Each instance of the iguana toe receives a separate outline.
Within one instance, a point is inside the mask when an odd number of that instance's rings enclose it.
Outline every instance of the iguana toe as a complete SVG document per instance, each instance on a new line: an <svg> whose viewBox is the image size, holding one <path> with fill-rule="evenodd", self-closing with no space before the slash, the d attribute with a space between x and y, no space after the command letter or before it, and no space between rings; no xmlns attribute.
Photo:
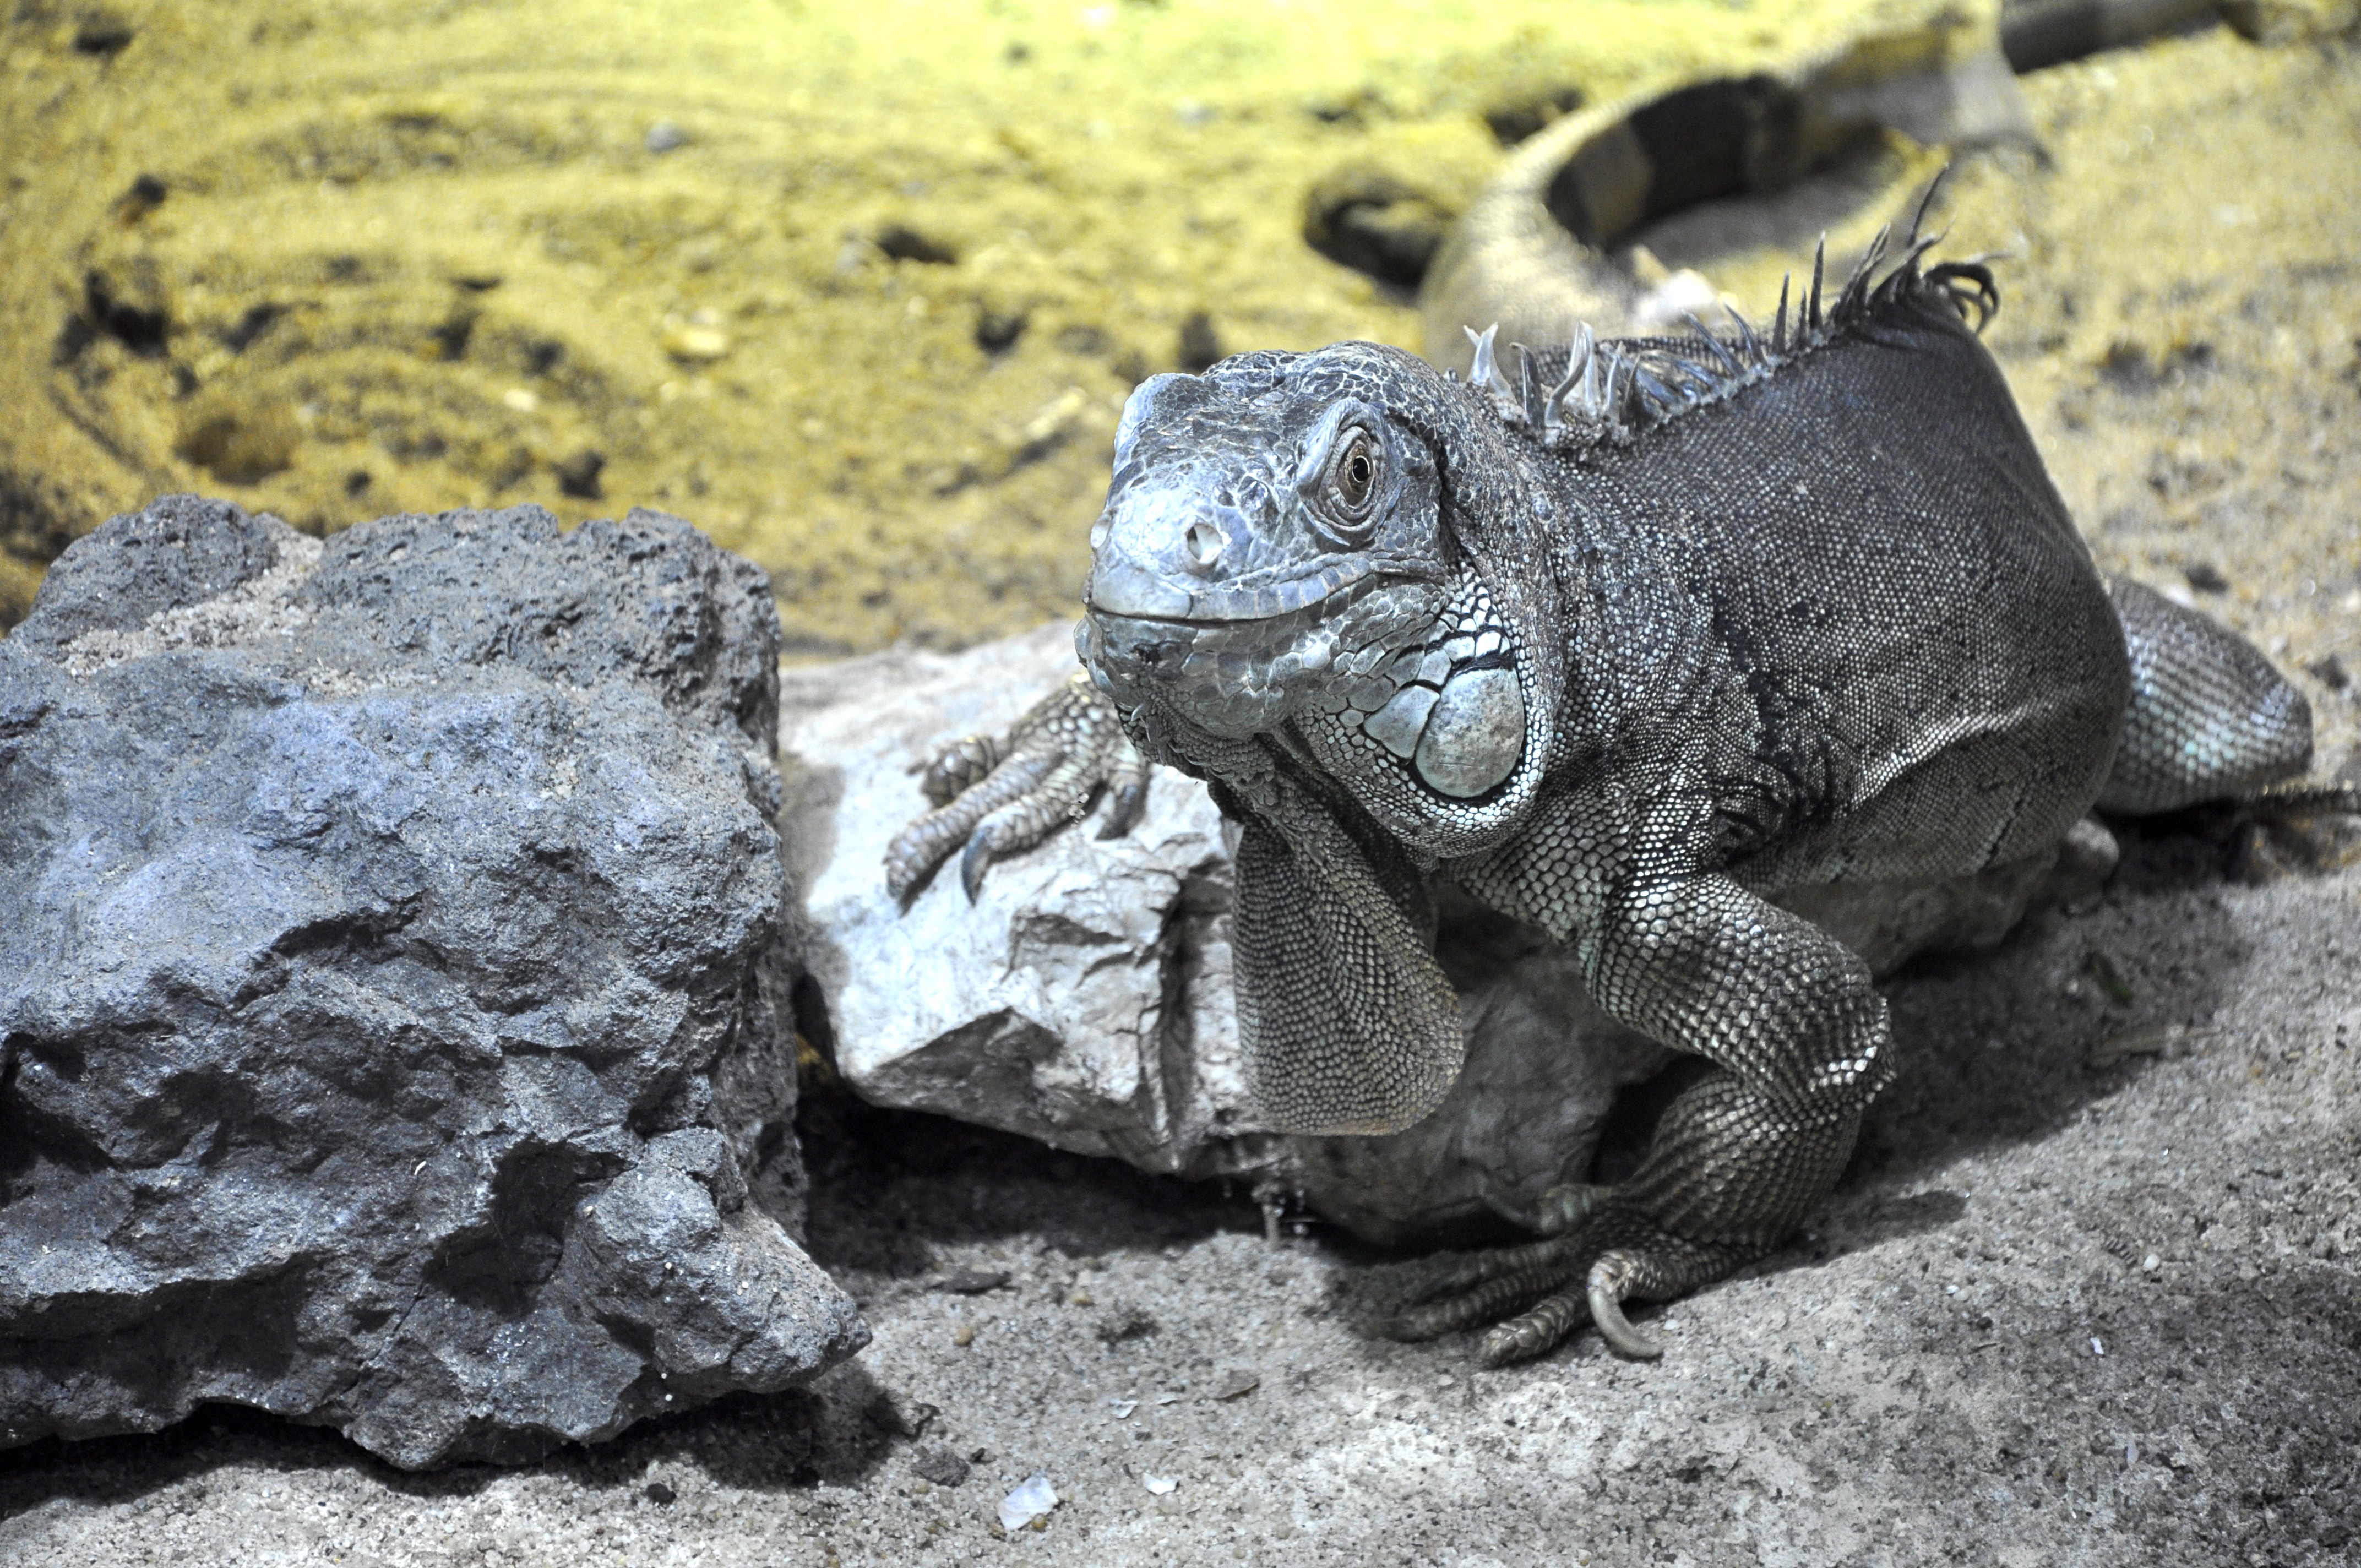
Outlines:
<svg viewBox="0 0 2361 1568"><path fill-rule="evenodd" d="M1480 1365L1495 1368L1539 1357L1578 1329L1584 1321L1593 1315L1590 1297L1579 1290L1566 1290L1551 1295L1508 1321L1498 1324L1484 1335L1477 1350ZM1610 1299L1609 1309L1626 1336L1632 1332ZM1621 1349L1623 1344L1610 1332L1609 1339Z"/></svg>
<svg viewBox="0 0 2361 1568"><path fill-rule="evenodd" d="M970 735L944 749L925 767L921 788L936 807L904 828L892 841L885 857L887 887L895 898L906 900L955 850L961 854L961 883L972 903L993 860L1027 850L1086 814L1093 795L1105 787L1114 800L1103 839L1126 832L1144 806L1148 767L1123 733L1117 718L1084 675L1064 682L1020 719L1005 740Z"/></svg>
<svg viewBox="0 0 2361 1568"><path fill-rule="evenodd" d="M1560 1239L1481 1252L1465 1258L1448 1273L1432 1283L1390 1324L1392 1338L1423 1340L1495 1321L1581 1277L1591 1250L1581 1242Z"/></svg>
<svg viewBox="0 0 2361 1568"><path fill-rule="evenodd" d="M1628 1299L1668 1299L1720 1277L1760 1251L1759 1247L1688 1241L1666 1232L1620 1189L1579 1183L1554 1189L1542 1200L1543 1225L1565 1231L1543 1241L1480 1252L1464 1258L1395 1321L1394 1337L1422 1340L1490 1322L1476 1351L1482 1365L1498 1366L1538 1357L1590 1321L1612 1349L1631 1359L1657 1360L1663 1349L1631 1325L1622 1305Z"/></svg>

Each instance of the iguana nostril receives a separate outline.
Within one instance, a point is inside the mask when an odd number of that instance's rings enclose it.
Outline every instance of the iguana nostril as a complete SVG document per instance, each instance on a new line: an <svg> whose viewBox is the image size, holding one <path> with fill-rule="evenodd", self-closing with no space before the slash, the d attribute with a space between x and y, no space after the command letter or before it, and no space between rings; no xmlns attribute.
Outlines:
<svg viewBox="0 0 2361 1568"><path fill-rule="evenodd" d="M1210 567L1215 564L1227 543L1227 539L1221 530L1211 522L1201 520L1191 524L1185 532L1185 543L1190 556L1200 567Z"/></svg>

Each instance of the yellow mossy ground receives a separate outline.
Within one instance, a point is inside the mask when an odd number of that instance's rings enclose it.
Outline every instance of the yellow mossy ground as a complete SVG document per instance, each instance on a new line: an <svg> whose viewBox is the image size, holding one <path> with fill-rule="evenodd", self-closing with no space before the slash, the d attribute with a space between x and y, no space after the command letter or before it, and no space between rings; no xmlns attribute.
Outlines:
<svg viewBox="0 0 2361 1568"><path fill-rule="evenodd" d="M1594 98L1938 13L1927 1L1458 5L1194 0L1050 6L1015 3L412 5L381 3L18 6L0 44L0 622L19 615L46 558L102 519L169 489L204 489L322 532L388 511L537 500L571 521L645 504L682 513L773 571L794 648L813 655L912 639L957 645L1072 612L1119 405L1137 377L1177 366L1194 314L1224 351L1367 337L1418 346L1411 301L1312 252L1301 240L1304 193L1345 165L1388 169L1451 209L1501 158L1483 114L1576 89ZM2208 602L2299 666L2361 643L2361 364L2354 257L2361 240L2361 69L2348 42L2257 49L2220 29L2024 78L2042 148L1964 160L1946 193L1947 255L1997 249L2005 305L1988 335L2103 564L2164 580L2210 565L2232 585ZM1789 253L1716 257L1716 282L1766 311ZM2327 739L2349 735L2351 710L2313 682Z"/></svg>
<svg viewBox="0 0 2361 1568"><path fill-rule="evenodd" d="M774 571L793 640L809 652L871 648L904 637L963 643L1071 609L1115 419L1135 378L1180 363L1183 323L1202 311L1220 348L1307 347L1354 335L1417 345L1410 304L1301 242L1304 192L1341 163L1377 160L1453 205L1500 157L1483 110L1771 57L1877 18L1927 13L1926 1L1446 5L1187 0L1104 5L758 3L265 4L20 6L0 28L0 623L16 619L39 563L104 518L169 489L204 489L323 530L390 511L537 500L571 521L641 503L678 511Z"/></svg>

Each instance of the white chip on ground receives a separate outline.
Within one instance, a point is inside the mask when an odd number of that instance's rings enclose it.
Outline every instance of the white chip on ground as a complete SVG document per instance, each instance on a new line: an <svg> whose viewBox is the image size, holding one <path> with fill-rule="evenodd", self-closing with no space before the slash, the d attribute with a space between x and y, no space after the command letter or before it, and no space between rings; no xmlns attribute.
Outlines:
<svg viewBox="0 0 2361 1568"><path fill-rule="evenodd" d="M1143 1480L1147 1489L1153 1495L1161 1496L1171 1494L1178 1486L1178 1478L1146 1475Z"/></svg>
<svg viewBox="0 0 2361 1568"><path fill-rule="evenodd" d="M1177 1402L1182 1398L1179 1393L1160 1393L1157 1399L1157 1403L1159 1407L1170 1405Z"/></svg>
<svg viewBox="0 0 2361 1568"><path fill-rule="evenodd" d="M1012 1532L1024 1528L1036 1519L1046 1516L1059 1505L1060 1499L1044 1474L1037 1473L1005 1496L999 1505L998 1517L1004 1530Z"/></svg>
<svg viewBox="0 0 2361 1568"><path fill-rule="evenodd" d="M1138 1401L1135 1399L1122 1398L1110 1398L1107 1402L1114 1411L1113 1419L1118 1420L1126 1420L1137 1407Z"/></svg>
<svg viewBox="0 0 2361 1568"><path fill-rule="evenodd" d="M2105 1353L2102 1340L2094 1336L2090 1341L2091 1350L2094 1356L2103 1356Z"/></svg>

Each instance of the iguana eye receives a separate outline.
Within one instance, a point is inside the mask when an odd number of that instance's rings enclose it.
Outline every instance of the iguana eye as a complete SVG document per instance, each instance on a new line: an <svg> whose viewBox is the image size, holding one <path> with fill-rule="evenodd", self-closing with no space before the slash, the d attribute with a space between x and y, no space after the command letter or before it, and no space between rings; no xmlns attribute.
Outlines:
<svg viewBox="0 0 2361 1568"><path fill-rule="evenodd" d="M1367 522L1380 488L1381 467L1385 450L1366 430L1355 428L1347 430L1336 445L1330 467L1330 490L1333 509L1340 521L1350 525Z"/></svg>

